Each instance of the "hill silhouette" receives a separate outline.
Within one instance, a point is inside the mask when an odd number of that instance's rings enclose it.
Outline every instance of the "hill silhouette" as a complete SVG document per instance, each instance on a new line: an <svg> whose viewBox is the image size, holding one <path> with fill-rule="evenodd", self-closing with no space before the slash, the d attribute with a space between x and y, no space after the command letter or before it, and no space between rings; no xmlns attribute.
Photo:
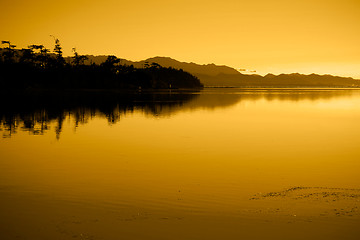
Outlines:
<svg viewBox="0 0 360 240"><path fill-rule="evenodd" d="M164 67L171 67L177 69L182 69L193 74L202 75L216 76L220 74L228 74L230 75L239 74L239 72L233 68L226 66L221 66L213 64L199 65L201 64L181 62L176 60L169 57L152 57L154 58L149 58L145 60L139 61L133 61L122 59L120 63L123 65L132 65L136 68L143 68L146 63L156 63ZM86 55L87 59L84 64L93 64L91 63L100 64L105 62L108 56L104 55L96 56L90 55ZM72 58L67 58L67 61L70 62Z"/></svg>
<svg viewBox="0 0 360 240"><path fill-rule="evenodd" d="M337 76L312 74L308 75L296 73L275 75L273 74L268 74L265 76L254 74L243 74L233 68L226 66L221 66L213 64L199 65L201 64L181 62L168 57L155 57L140 61L130 61L122 58L120 64L127 65L132 65L137 68L142 68L147 63L157 63L164 67L171 67L177 69L182 69L199 78L202 84L209 87L360 87L360 80L347 77L341 77ZM93 63L100 64L106 60L107 56L97 56L87 55L88 59L85 63L88 64Z"/></svg>

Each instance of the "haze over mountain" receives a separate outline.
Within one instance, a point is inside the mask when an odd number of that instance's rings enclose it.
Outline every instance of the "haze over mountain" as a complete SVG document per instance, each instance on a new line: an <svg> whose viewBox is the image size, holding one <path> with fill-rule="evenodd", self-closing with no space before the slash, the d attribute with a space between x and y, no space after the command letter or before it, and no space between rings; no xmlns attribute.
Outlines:
<svg viewBox="0 0 360 240"><path fill-rule="evenodd" d="M140 61L130 61L122 58L120 64L127 65L133 65L134 67L141 68L145 66L145 64L157 63L164 67L172 67L178 69L182 69L198 77L205 86L232 87L360 87L360 80L355 79L329 75L322 75L314 74L306 75L297 73L276 75L270 74L263 76L255 74L243 74L233 68L226 66L221 66L213 64L199 65L201 64L181 62L168 57L155 57ZM106 60L107 56L97 56L87 55L88 59L85 64L95 63L100 64Z"/></svg>

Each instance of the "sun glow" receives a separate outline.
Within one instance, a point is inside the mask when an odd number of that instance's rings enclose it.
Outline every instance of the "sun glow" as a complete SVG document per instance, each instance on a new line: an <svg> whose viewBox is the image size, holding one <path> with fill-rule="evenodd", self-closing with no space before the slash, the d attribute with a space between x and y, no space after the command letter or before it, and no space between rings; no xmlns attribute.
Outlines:
<svg viewBox="0 0 360 240"><path fill-rule="evenodd" d="M44 0L15 0L1 3L2 12L0 19L2 29L0 35L1 40L10 40L21 48L31 44L43 44L49 48L53 48L53 39L48 35L53 35L59 38L64 48L65 55L71 55L71 47L76 47L81 54L112 54L131 60L141 60L155 56L168 56L178 60L203 64L212 63L240 68L254 69L261 73L274 72L272 73L291 72L330 74L360 78L359 57L360 49L359 44L360 32L356 30L360 21L360 2L355 0L318 0L290 1L280 0L268 1L262 0L242 1L228 0L219 2L213 1L166 1L162 0L150 1L116 1L112 0L98 1L73 1L65 0L52 3Z"/></svg>

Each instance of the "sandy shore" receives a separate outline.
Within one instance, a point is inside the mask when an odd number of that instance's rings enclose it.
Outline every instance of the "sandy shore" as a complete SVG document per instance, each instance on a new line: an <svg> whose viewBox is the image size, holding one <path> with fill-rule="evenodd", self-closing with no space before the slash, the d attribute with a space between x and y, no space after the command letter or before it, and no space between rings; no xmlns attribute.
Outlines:
<svg viewBox="0 0 360 240"><path fill-rule="evenodd" d="M98 206L96 202L90 203L84 203L73 201L65 201L57 198L31 193L16 193L5 190L1 190L0 207L0 240L17 239L53 239L103 239L107 240L118 239L328 239L360 239L360 189L316 187L295 187L276 192L260 193L255 194L246 201L240 202L238 206L231 211L218 211L214 209L208 212L184 211L177 209L159 209L143 208L139 206Z"/></svg>

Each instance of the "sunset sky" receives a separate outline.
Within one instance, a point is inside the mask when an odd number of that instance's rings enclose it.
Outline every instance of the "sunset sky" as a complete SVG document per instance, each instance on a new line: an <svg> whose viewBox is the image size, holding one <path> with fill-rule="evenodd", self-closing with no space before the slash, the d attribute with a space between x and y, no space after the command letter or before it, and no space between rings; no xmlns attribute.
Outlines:
<svg viewBox="0 0 360 240"><path fill-rule="evenodd" d="M48 48L53 48L53 39L48 35L53 35L60 39L65 55L71 55L71 48L75 46L80 54L106 55L111 54L130 60L141 60L156 56L166 56L182 61L203 64L212 63L253 70L260 74L271 73L288 73L292 72L330 74L360 78L360 0L354 0L237 0L208 1L200 0L154 0L150 1L140 0L135 1L97 0L61 0L57 1L37 0L16 0L8 1L0 0L1 11L0 18L1 25L0 40L9 40L20 48L33 44L43 44Z"/></svg>

